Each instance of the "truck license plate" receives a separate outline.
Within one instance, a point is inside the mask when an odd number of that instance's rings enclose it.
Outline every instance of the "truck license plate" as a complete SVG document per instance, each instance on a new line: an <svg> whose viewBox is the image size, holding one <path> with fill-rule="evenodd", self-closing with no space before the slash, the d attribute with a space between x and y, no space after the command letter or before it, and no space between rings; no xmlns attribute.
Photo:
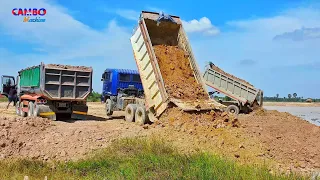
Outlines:
<svg viewBox="0 0 320 180"><path fill-rule="evenodd" d="M67 107L67 103L59 103L59 107Z"/></svg>

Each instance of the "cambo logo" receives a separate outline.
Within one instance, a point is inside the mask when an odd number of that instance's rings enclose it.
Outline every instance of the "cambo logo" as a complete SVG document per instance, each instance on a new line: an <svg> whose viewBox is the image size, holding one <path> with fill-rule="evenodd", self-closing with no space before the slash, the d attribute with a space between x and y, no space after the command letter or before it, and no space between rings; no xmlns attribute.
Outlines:
<svg viewBox="0 0 320 180"><path fill-rule="evenodd" d="M33 8L23 8L25 9L19 8L16 8L12 9L12 14L15 16L25 16L23 20L23 22L45 22L46 19L40 18L41 17L30 18L30 16L45 16L47 12L45 8L39 8L41 9Z"/></svg>

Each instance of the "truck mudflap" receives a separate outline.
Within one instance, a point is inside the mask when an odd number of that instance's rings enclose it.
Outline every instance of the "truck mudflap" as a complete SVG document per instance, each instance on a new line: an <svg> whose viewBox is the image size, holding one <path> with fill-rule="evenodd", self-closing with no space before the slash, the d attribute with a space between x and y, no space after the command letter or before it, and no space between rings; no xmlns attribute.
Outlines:
<svg viewBox="0 0 320 180"><path fill-rule="evenodd" d="M48 118L48 119L52 120L56 120L56 114L53 109L54 109L53 106L43 105L38 105L39 107L39 111L38 113L40 117Z"/></svg>
<svg viewBox="0 0 320 180"><path fill-rule="evenodd" d="M221 104L211 100L193 101L183 101L176 99L171 99L171 102L175 104L176 106L184 111L206 111L218 109L223 109L227 107Z"/></svg>
<svg viewBox="0 0 320 180"><path fill-rule="evenodd" d="M77 119L86 120L87 118L88 106L84 105L73 105L72 109L72 113L71 118L73 119Z"/></svg>

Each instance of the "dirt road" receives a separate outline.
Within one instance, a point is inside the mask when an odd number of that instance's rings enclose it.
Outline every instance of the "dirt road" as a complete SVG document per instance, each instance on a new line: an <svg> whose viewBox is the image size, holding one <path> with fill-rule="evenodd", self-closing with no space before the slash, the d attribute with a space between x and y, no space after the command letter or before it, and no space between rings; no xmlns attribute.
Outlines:
<svg viewBox="0 0 320 180"><path fill-rule="evenodd" d="M210 115L221 116L215 113L199 114L194 117L198 118L193 120L191 115L185 116L179 112L175 112L177 115L168 114L168 123L159 122L148 126L140 126L133 123L128 123L123 120L122 113L116 112L112 119L106 119L104 105L97 103L89 103L89 120L83 121L76 121L72 120L64 121L52 121L42 118L22 118L15 115L13 107L8 110L5 110L6 103L0 103L0 150L1 158L30 158L44 160L76 160L96 150L106 147L112 142L117 139L128 137L132 138L141 136L161 138L173 144L181 151L187 153L198 151L209 151L215 153L242 163L266 164L273 170L308 172L313 171L320 171L320 143L318 143L320 138L320 127L316 126L287 113L282 113L275 111L265 111L261 110L249 115L242 115L238 117L239 122L231 119L223 115L219 118L212 119ZM217 119L223 123L216 123ZM189 122L183 117L187 117ZM237 126L232 125L237 122Z"/></svg>
<svg viewBox="0 0 320 180"><path fill-rule="evenodd" d="M84 121L64 120L66 121L52 121L42 118L22 118L15 115L13 107L8 110L4 109L6 103L0 103L0 113L2 114L0 122L1 127L0 142L1 158L14 158L18 157L48 160L52 159L59 160L63 160L78 159L83 157L94 150L108 146L113 141L120 138L129 137L142 136L148 134L142 127L135 124L124 121L121 113L116 112L114 117L111 119L107 119L104 115L104 106L99 103L89 103L89 119Z"/></svg>

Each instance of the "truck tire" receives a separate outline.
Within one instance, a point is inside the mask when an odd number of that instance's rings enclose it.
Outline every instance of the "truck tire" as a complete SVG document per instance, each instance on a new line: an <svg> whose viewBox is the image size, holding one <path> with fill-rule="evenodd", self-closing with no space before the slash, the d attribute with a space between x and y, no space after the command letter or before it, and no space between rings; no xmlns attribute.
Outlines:
<svg viewBox="0 0 320 180"><path fill-rule="evenodd" d="M140 125L145 125L143 124L147 123L148 119L148 117L145 107L141 106L138 106L135 113L135 122Z"/></svg>
<svg viewBox="0 0 320 180"><path fill-rule="evenodd" d="M33 116L35 117L39 116L39 105L35 103L34 102Z"/></svg>
<svg viewBox="0 0 320 180"><path fill-rule="evenodd" d="M106 110L106 115L109 116L113 114L112 103L111 99L107 99L106 102L105 106Z"/></svg>
<svg viewBox="0 0 320 180"><path fill-rule="evenodd" d="M21 102L19 103L20 111L20 116L22 117L26 117L27 113L23 111L23 102Z"/></svg>
<svg viewBox="0 0 320 180"><path fill-rule="evenodd" d="M226 110L228 113L232 113L233 114L238 115L240 110L239 111L239 107L235 105L229 105Z"/></svg>
<svg viewBox="0 0 320 180"><path fill-rule="evenodd" d="M17 115L20 115L20 102L19 100L16 104L15 109Z"/></svg>
<svg viewBox="0 0 320 180"><path fill-rule="evenodd" d="M27 116L29 117L33 116L34 103L30 101L28 104L28 111Z"/></svg>
<svg viewBox="0 0 320 180"><path fill-rule="evenodd" d="M136 109L137 109L137 105L133 104L128 104L125 109L125 120L129 122L134 122Z"/></svg>

